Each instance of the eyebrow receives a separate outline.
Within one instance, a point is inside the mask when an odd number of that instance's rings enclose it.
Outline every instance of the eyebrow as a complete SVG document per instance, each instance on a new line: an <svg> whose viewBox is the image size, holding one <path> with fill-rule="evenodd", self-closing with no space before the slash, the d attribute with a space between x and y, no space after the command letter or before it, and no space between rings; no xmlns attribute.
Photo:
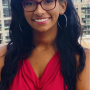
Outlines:
<svg viewBox="0 0 90 90"><path fill-rule="evenodd" d="M32 1L39 2L43 0L22 0L25 1Z"/></svg>
<svg viewBox="0 0 90 90"><path fill-rule="evenodd" d="M43 0L31 0L34 1L39 2Z"/></svg>

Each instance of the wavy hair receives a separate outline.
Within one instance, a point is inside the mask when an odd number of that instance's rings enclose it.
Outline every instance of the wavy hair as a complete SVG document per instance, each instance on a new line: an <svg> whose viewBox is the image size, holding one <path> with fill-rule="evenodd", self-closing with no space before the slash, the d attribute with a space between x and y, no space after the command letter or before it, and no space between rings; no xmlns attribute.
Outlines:
<svg viewBox="0 0 90 90"><path fill-rule="evenodd" d="M24 16L23 7L22 9L21 1L19 0L11 0L11 12L12 16L9 32L11 41L8 43L7 47L7 51L5 55L5 59L3 69L2 67L1 75L0 90L9 90L10 85L15 76L22 65L23 60L27 58L31 53L35 46L34 47L33 40L32 27L30 27L30 26L26 20ZM58 27L58 32L56 40L56 44L60 54L61 58L61 69L62 75L64 79L64 90L66 90L66 85L68 89L69 90L76 90L76 74L78 74L78 76L83 69L84 69L86 57L85 54L83 47L78 43L78 38L82 35L82 31L80 22L79 17L76 11L75 10L74 6L71 0L66 0L67 2L67 7L65 13L65 14L67 17L67 27L63 30ZM77 69L76 66L77 68L76 64L77 64L76 60L75 53L78 53L80 58L79 59L79 65ZM61 21L65 20L61 17L63 16L59 16L58 21L60 25L63 25ZM19 27L20 24L22 29L22 30L29 33L22 33ZM21 63L21 65L19 67L18 64L20 61ZM65 0L61 0L59 1L63 1Z"/></svg>

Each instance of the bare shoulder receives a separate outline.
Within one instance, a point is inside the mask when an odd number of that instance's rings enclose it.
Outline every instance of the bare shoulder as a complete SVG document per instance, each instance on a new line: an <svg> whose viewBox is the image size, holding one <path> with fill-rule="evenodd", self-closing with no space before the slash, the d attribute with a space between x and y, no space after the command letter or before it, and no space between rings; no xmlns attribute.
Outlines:
<svg viewBox="0 0 90 90"><path fill-rule="evenodd" d="M84 52L85 50L86 55L89 54L90 54L90 49L88 48L84 48Z"/></svg>
<svg viewBox="0 0 90 90"><path fill-rule="evenodd" d="M0 81L1 79L1 70L4 64L5 54L7 50L7 46L5 44L4 46L0 46Z"/></svg>
<svg viewBox="0 0 90 90"><path fill-rule="evenodd" d="M7 50L7 46L5 44L4 46L0 46L0 70L1 68L2 67L4 62L5 54Z"/></svg>
<svg viewBox="0 0 90 90"><path fill-rule="evenodd" d="M77 77L76 90L90 90L89 82L90 83L90 76L89 73L90 73L90 49L87 48L84 48L85 54L86 54L86 62L85 62L85 67L84 70L80 74L79 78ZM80 78L80 79L79 79Z"/></svg>
<svg viewBox="0 0 90 90"><path fill-rule="evenodd" d="M4 46L0 46L0 57L4 54L6 53L7 49L7 45L2 45Z"/></svg>

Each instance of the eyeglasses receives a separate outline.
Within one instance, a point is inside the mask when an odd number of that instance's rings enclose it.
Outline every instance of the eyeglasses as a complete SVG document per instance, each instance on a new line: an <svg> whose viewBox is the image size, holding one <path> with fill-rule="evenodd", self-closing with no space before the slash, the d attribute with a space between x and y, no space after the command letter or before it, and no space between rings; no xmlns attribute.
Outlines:
<svg viewBox="0 0 90 90"><path fill-rule="evenodd" d="M43 9L47 11L54 9L56 6L56 1L58 0L43 0L39 2L38 2L31 0L24 0L26 1L22 1L22 5L25 11L30 12L32 12L36 10L38 5L40 4Z"/></svg>

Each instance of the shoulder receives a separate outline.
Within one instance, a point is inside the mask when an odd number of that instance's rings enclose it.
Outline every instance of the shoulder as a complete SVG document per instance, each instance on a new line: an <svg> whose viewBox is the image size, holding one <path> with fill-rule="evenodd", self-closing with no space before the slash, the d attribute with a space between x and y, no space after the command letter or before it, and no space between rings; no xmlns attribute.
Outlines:
<svg viewBox="0 0 90 90"><path fill-rule="evenodd" d="M1 46L0 47L0 57L4 55L5 54L7 50L7 46L5 45Z"/></svg>
<svg viewBox="0 0 90 90"><path fill-rule="evenodd" d="M90 54L90 49L86 48L84 48L85 54L87 54L85 55Z"/></svg>
<svg viewBox="0 0 90 90"><path fill-rule="evenodd" d="M7 46L5 44L4 46L0 46L0 68L1 66L1 62L5 61L4 60L7 49Z"/></svg>
<svg viewBox="0 0 90 90"><path fill-rule="evenodd" d="M5 44L4 46L0 46L0 80L1 78L1 70L4 65L4 61L6 52L7 50L7 46Z"/></svg>
<svg viewBox="0 0 90 90"><path fill-rule="evenodd" d="M90 79L89 81L90 77L90 74L89 76L90 70L90 49L86 48L84 48L84 49L86 56L85 66L84 70L80 73L79 78L77 77L76 90L89 90L89 83Z"/></svg>

